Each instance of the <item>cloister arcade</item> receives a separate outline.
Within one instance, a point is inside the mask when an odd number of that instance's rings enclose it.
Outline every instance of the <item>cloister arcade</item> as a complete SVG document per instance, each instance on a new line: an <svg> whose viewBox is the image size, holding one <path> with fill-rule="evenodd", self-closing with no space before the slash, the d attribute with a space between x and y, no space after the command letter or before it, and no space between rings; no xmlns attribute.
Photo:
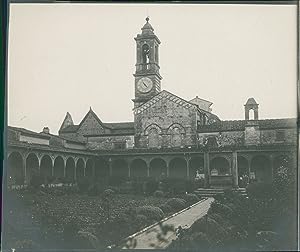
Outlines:
<svg viewBox="0 0 300 252"><path fill-rule="evenodd" d="M21 150L15 150L8 153L7 166L8 185L20 184L28 184L33 174L39 174L45 179L51 177L55 180L61 178L71 182L75 182L82 177L99 178L114 176L132 178L143 178L147 177L158 178L162 176L173 178L191 179L195 178L197 171L205 177L206 185L209 186L211 178L226 177L231 178L233 186L241 186L239 179L246 175L251 179L263 182L271 182L274 176L278 172L285 172L295 164L295 158L288 152L284 153L280 152L230 152L222 153L218 152L204 153L165 153L149 155L141 154L129 155L131 154L114 155L78 154L62 153L24 152Z"/></svg>

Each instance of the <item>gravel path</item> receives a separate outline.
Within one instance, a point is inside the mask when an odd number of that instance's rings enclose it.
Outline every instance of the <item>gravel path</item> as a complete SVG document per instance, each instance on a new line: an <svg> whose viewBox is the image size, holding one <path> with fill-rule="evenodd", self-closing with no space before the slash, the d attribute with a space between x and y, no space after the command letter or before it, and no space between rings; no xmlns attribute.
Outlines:
<svg viewBox="0 0 300 252"><path fill-rule="evenodd" d="M164 224L173 225L175 229L181 226L185 228L189 228L196 220L204 216L207 212L210 206L214 199L212 198L208 198L183 212L166 220L161 224L166 225ZM176 235L175 231L169 231L164 238L166 238L166 241L159 241L157 238L157 231L161 230L158 224L141 233L134 237L136 241L136 245L135 249L163 249L167 247L171 243L173 239L176 239ZM127 246L122 247L125 249Z"/></svg>

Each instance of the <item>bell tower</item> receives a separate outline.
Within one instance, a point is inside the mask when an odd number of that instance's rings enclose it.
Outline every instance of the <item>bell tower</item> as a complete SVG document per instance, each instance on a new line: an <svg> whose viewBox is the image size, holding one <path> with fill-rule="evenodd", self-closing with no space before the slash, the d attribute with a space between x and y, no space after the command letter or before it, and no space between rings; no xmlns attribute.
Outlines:
<svg viewBox="0 0 300 252"><path fill-rule="evenodd" d="M162 78L159 72L159 46L161 42L158 38L154 33L154 30L149 22L149 16L146 19L146 24L142 28L142 33L137 35L138 36L134 38L136 42L136 70L134 74L135 80L135 98L133 99L134 107L137 107L144 103L150 99L161 91L161 80Z"/></svg>

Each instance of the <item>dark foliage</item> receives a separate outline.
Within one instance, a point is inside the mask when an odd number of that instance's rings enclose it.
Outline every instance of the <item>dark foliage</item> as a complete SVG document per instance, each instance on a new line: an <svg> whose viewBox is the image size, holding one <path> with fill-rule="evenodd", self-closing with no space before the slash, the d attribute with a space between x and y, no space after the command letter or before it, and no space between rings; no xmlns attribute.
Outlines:
<svg viewBox="0 0 300 252"><path fill-rule="evenodd" d="M81 177L83 178L79 178L77 182L77 186L78 186L80 192L83 193L87 192L88 189L90 185L90 182L89 178L85 177Z"/></svg>
<svg viewBox="0 0 300 252"><path fill-rule="evenodd" d="M43 178L39 175L37 174L33 174L30 180L30 183L29 184L32 188L37 189L43 184Z"/></svg>

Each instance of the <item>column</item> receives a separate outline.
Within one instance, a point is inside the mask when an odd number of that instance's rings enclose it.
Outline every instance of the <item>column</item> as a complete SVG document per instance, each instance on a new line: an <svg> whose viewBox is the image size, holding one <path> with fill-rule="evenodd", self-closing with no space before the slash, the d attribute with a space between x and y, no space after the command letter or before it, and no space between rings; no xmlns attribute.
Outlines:
<svg viewBox="0 0 300 252"><path fill-rule="evenodd" d="M128 169L128 176L130 179L131 175L131 168L130 164L127 163Z"/></svg>
<svg viewBox="0 0 300 252"><path fill-rule="evenodd" d="M77 180L77 166L78 158L75 158L74 161L74 181L76 184Z"/></svg>
<svg viewBox="0 0 300 252"><path fill-rule="evenodd" d="M206 152L204 154L204 166L205 182L205 188L209 188L210 187L209 182L210 173L209 164L209 154L210 153Z"/></svg>
<svg viewBox="0 0 300 252"><path fill-rule="evenodd" d="M40 171L41 169L41 156L38 156L37 154L38 160L38 174L41 175Z"/></svg>
<svg viewBox="0 0 300 252"><path fill-rule="evenodd" d="M167 165L166 170L167 174L166 174L168 178L169 176L169 162L167 162Z"/></svg>
<svg viewBox="0 0 300 252"><path fill-rule="evenodd" d="M238 174L237 159L237 152L235 151L233 151L232 156L232 170L233 182L233 186L234 188L238 188Z"/></svg>
<svg viewBox="0 0 300 252"><path fill-rule="evenodd" d="M150 177L150 164L147 162L146 161L147 167L147 177Z"/></svg>
<svg viewBox="0 0 300 252"><path fill-rule="evenodd" d="M64 170L64 177L66 177L66 163L67 159L65 158L63 158L64 162L64 168L63 166Z"/></svg>
<svg viewBox="0 0 300 252"><path fill-rule="evenodd" d="M93 160L92 173L93 178L95 178L95 165L96 163L94 158Z"/></svg>
<svg viewBox="0 0 300 252"><path fill-rule="evenodd" d="M270 166L271 170L270 174L271 178L270 176L270 180L272 183L274 176L274 155L272 152L272 155L271 153L269 157L270 161Z"/></svg>
<svg viewBox="0 0 300 252"><path fill-rule="evenodd" d="M54 176L54 166L55 160L52 156L51 158L52 165L51 170L51 176Z"/></svg>
<svg viewBox="0 0 300 252"><path fill-rule="evenodd" d="M26 159L22 154L22 164L23 176L24 180L23 178L23 184L26 184L27 180L26 182Z"/></svg>
<svg viewBox="0 0 300 252"><path fill-rule="evenodd" d="M109 176L112 176L112 160L110 157L108 161L109 163Z"/></svg>
<svg viewBox="0 0 300 252"><path fill-rule="evenodd" d="M190 176L189 172L190 168L189 170L190 166L190 161L191 157L190 156L186 156L188 157L185 157L186 162L187 166L186 164L187 168L187 172L186 170L187 177L189 180Z"/></svg>
<svg viewBox="0 0 300 252"><path fill-rule="evenodd" d="M87 160L86 159L82 159L84 160L84 174L83 174L85 178L86 174L86 164Z"/></svg>

